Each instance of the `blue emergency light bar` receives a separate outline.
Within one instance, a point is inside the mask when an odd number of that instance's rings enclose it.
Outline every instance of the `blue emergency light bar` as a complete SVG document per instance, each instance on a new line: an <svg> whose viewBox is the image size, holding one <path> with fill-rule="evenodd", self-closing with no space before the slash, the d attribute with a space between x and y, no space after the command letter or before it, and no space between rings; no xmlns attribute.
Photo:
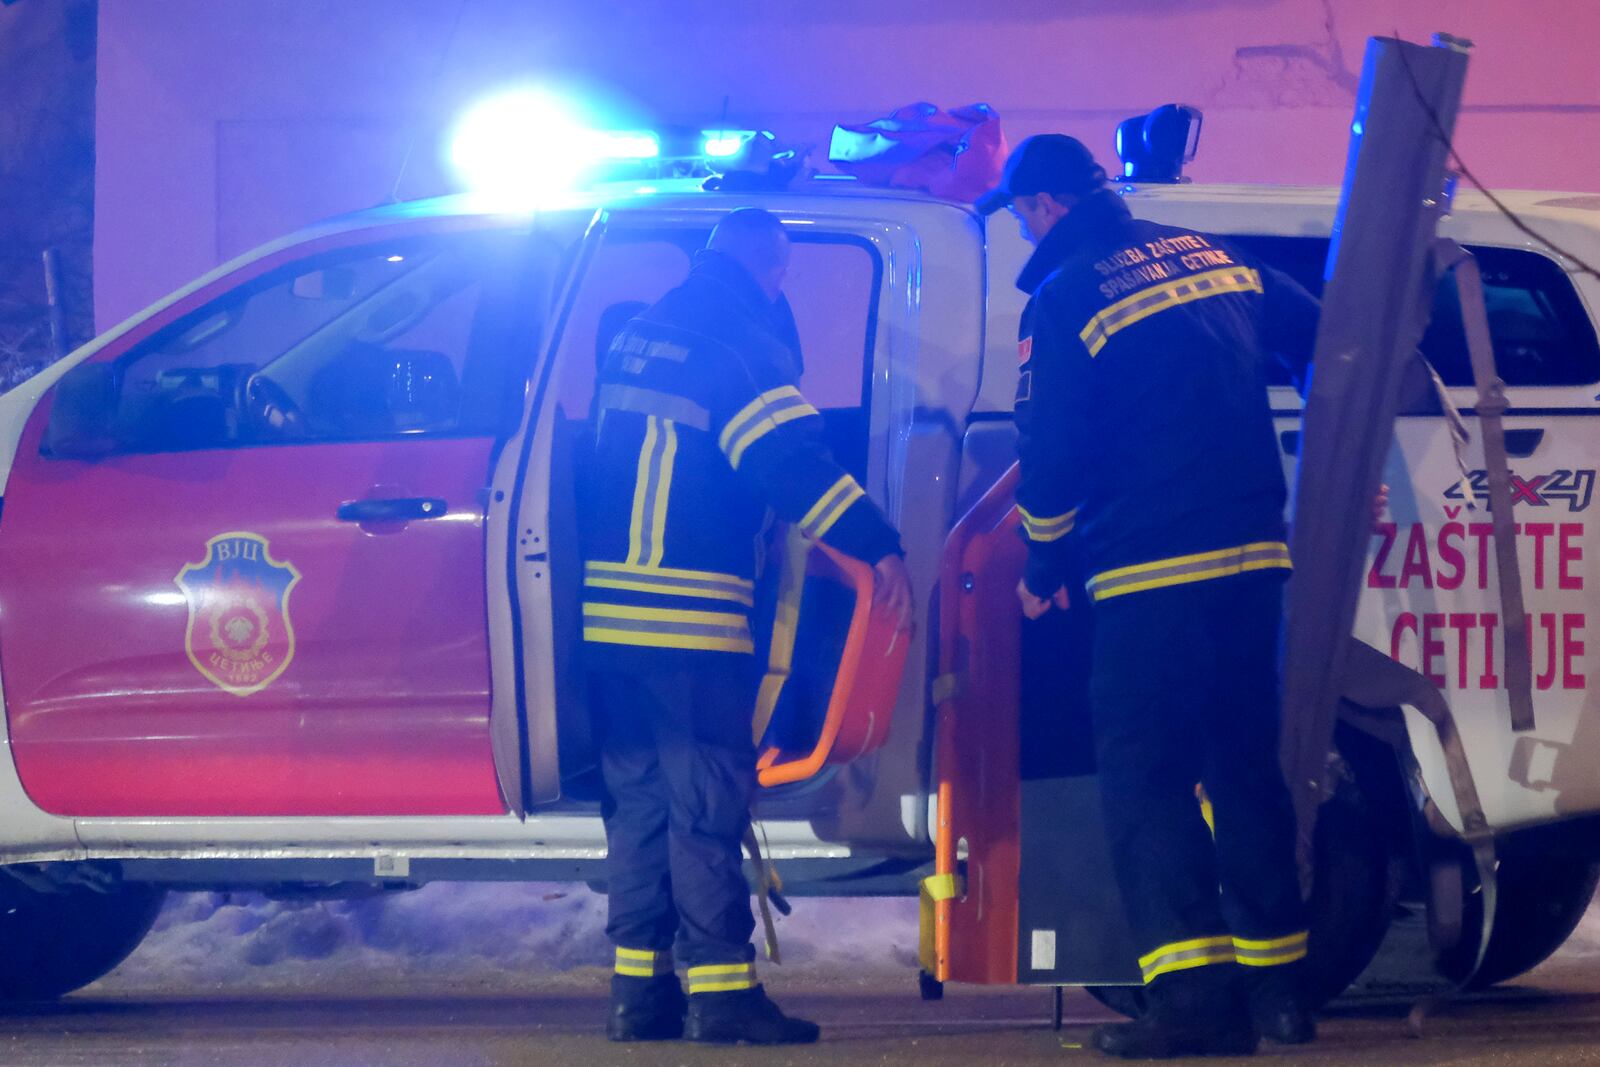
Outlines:
<svg viewBox="0 0 1600 1067"><path fill-rule="evenodd" d="M590 153L595 158L605 160L642 160L658 158L661 154L660 136L651 131L639 130L589 131L592 138Z"/></svg>
<svg viewBox="0 0 1600 1067"><path fill-rule="evenodd" d="M757 131L725 128L606 128L580 118L584 109L537 88L520 88L483 100L464 114L452 133L449 158L468 188L498 200L530 206L593 181L699 176L718 173L737 161L758 135Z"/></svg>
<svg viewBox="0 0 1600 1067"><path fill-rule="evenodd" d="M748 130L701 130L701 151L705 157L715 159L729 158L736 155L748 140L756 136L756 131Z"/></svg>

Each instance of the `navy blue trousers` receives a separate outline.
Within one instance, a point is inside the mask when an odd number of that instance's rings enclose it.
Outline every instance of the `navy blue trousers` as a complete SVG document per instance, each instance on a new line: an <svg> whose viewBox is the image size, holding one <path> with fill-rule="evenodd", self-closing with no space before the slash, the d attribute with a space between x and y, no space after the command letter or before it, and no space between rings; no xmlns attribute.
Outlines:
<svg viewBox="0 0 1600 1067"><path fill-rule="evenodd" d="M608 794L601 805L607 838L608 936L621 949L673 950L679 964L687 967L753 961L751 892L743 871L741 847L756 783L755 751L751 735L757 678L751 657L718 653L673 654L658 668L590 671L591 693L600 740L602 774Z"/></svg>
<svg viewBox="0 0 1600 1067"><path fill-rule="evenodd" d="M1097 758L1114 869L1140 951L1145 981L1214 963L1234 963L1260 968L1293 963L1306 954L1306 921L1295 864L1295 819L1278 758L1280 707L1277 661L1284 581L1281 572L1247 574L1127 594L1096 603L1091 684ZM1195 794L1200 782L1213 807L1215 832L1208 829Z"/></svg>

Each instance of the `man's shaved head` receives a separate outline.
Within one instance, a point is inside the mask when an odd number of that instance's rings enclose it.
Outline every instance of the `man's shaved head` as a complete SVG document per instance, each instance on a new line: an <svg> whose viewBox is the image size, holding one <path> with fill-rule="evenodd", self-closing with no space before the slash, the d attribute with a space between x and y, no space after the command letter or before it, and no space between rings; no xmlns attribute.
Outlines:
<svg viewBox="0 0 1600 1067"><path fill-rule="evenodd" d="M764 210L756 208L740 208L723 217L711 234L707 248L727 255L746 269L754 278L769 298L775 301L780 294L789 263L789 241L782 224L777 217Z"/></svg>

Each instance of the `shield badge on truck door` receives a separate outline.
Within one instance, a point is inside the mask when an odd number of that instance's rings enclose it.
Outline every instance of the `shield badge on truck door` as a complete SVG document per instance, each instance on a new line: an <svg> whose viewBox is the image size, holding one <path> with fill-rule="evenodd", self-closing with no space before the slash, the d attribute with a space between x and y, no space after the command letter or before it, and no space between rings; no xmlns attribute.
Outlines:
<svg viewBox="0 0 1600 1067"><path fill-rule="evenodd" d="M217 535L207 541L204 559L184 566L174 580L186 598L189 614L184 646L191 662L201 674L224 691L243 698L258 692L274 682L288 667L295 653L295 637L289 612L289 596L301 576L291 563L271 558L268 540L259 534L235 531Z"/></svg>

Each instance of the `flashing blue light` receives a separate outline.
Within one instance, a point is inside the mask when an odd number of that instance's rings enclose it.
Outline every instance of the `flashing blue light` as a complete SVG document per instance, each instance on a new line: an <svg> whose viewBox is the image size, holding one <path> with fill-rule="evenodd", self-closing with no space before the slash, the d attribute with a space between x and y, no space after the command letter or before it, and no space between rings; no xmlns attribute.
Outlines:
<svg viewBox="0 0 1600 1067"><path fill-rule="evenodd" d="M593 131L593 153L596 158L607 160L638 160L659 158L661 149L659 137L651 131Z"/></svg>
<svg viewBox="0 0 1600 1067"><path fill-rule="evenodd" d="M702 150L705 156L711 158L726 158L736 155L748 139L755 136L755 131L735 130L702 130Z"/></svg>
<svg viewBox="0 0 1600 1067"><path fill-rule="evenodd" d="M467 111L455 127L450 144L450 158L455 169L468 188L509 209L525 210L575 187L586 177L605 165L657 159L662 153L660 137L651 130L602 130L583 125L572 106L538 89L518 89L484 100Z"/></svg>
<svg viewBox="0 0 1600 1067"><path fill-rule="evenodd" d="M587 163L582 154L593 134L579 125L559 103L539 90L519 89L484 100L465 113L454 130L450 146L451 162L469 189L514 206L532 206L545 197L573 186Z"/></svg>

